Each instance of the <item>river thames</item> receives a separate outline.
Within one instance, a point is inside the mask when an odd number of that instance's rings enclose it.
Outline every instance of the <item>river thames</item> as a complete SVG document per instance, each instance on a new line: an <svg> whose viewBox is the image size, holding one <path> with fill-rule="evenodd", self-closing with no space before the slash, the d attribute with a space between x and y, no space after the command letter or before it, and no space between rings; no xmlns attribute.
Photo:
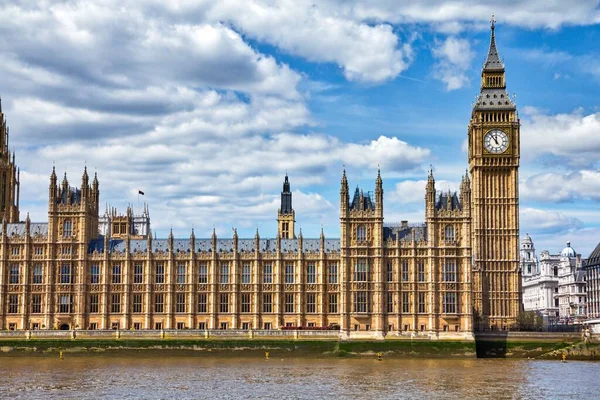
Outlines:
<svg viewBox="0 0 600 400"><path fill-rule="evenodd" d="M14 399L201 399L275 398L284 399L347 398L389 399L408 398L431 399L570 399L597 398L599 389L600 363L571 361L564 363L557 361L491 359L386 359L379 361L373 358L271 358L267 361L259 357L153 356L73 356L67 354L63 361L48 357L0 357L0 397Z"/></svg>

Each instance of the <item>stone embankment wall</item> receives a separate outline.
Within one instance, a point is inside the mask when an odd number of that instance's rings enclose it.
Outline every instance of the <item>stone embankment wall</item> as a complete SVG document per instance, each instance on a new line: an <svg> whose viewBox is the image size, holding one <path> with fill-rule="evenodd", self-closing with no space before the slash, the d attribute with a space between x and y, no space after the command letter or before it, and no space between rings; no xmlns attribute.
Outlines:
<svg viewBox="0 0 600 400"><path fill-rule="evenodd" d="M483 358L527 358L550 359L562 359L563 355L568 359L592 360L600 359L600 337L585 336L580 333L542 332L497 332L477 334L475 342L478 357Z"/></svg>
<svg viewBox="0 0 600 400"><path fill-rule="evenodd" d="M600 357L600 338L585 338L576 333L501 332L478 334L473 337L441 338L429 335L388 335L384 338L361 336L341 336L339 331L224 331L167 330L159 331L0 331L0 354L8 356L26 353L32 355L55 355L61 351L72 355L124 353L147 354L154 352L187 355L195 354L206 356L234 355L263 356L266 351L273 356L375 356L380 352L382 357L416 357L431 358L464 357L468 358L479 357L561 359L564 353L568 359L580 359L593 360Z"/></svg>
<svg viewBox="0 0 600 400"><path fill-rule="evenodd" d="M302 339L317 340L390 340L425 341L435 340L454 341L474 341L472 333L444 333L437 335L426 332L411 332L389 333L385 336L374 332L361 331L345 333L335 330L203 330L197 330L185 329L183 330L72 330L68 331L50 330L38 330L0 331L0 340L11 339L139 339L185 339L240 340L254 339L275 340L298 340Z"/></svg>

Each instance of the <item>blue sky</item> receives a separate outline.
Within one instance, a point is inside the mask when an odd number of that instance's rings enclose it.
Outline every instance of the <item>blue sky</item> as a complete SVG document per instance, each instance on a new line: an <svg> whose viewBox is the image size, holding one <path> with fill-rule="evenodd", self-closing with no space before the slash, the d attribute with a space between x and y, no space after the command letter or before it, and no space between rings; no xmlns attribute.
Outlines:
<svg viewBox="0 0 600 400"><path fill-rule="evenodd" d="M262 236L274 237L280 189L286 170L292 184L297 221L305 236L318 237L321 225L329 238L339 235L339 184L344 164L351 184L372 191L378 164L384 181L385 221L424 220L424 184L430 163L434 166L438 190L456 190L466 167L465 138L472 102L479 89L480 72L489 44L489 19L496 13L498 50L506 65L508 93L515 94L522 125L522 154L520 174L521 231L530 233L538 248L558 252L568 239L585 258L600 240L600 96L600 7L598 1L478 1L303 1L127 1L103 0L91 2L14 1L0 5L0 92L22 176L21 210L39 222L46 220L48 179L54 162L59 173L67 172L70 183L78 187L84 165L99 175L102 203L124 210L128 203L138 208L137 189L143 190L151 213L153 231L165 237L171 227L176 236L187 237L193 225L197 236L208 236L214 227L221 236L230 236L232 226L243 236L253 236L257 226Z"/></svg>

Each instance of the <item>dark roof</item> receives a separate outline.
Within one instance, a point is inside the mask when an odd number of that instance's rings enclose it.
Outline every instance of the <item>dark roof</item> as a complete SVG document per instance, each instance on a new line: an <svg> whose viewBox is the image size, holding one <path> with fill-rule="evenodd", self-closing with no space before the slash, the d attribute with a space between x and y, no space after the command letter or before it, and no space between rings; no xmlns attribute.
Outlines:
<svg viewBox="0 0 600 400"><path fill-rule="evenodd" d="M13 235L20 236L26 234L26 222L19 222L17 223L10 223L5 226L7 226L6 233L8 237ZM39 235L43 236L47 236L48 232L48 223L30 223L30 235L33 236ZM0 226L0 234L3 228L1 223Z"/></svg>
<svg viewBox="0 0 600 400"><path fill-rule="evenodd" d="M517 108L510 98L505 88L483 88L478 96L476 103L475 108L479 110L514 110Z"/></svg>
<svg viewBox="0 0 600 400"><path fill-rule="evenodd" d="M462 210L462 206L456 192L452 193L442 193L440 194L436 203L436 210L444 209L457 210Z"/></svg>
<svg viewBox="0 0 600 400"><path fill-rule="evenodd" d="M427 240L427 229L426 224L422 223L418 223L416 224L384 224L383 229L384 240L390 239L394 240L411 240L413 232L415 233L415 239L418 241Z"/></svg>
<svg viewBox="0 0 600 400"><path fill-rule="evenodd" d="M286 173L284 182L283 186L283 190L281 193L281 205L280 210L281 214L290 214L293 212L292 201L292 194L290 190L290 185L287 173Z"/></svg>
<svg viewBox="0 0 600 400"><path fill-rule="evenodd" d="M68 187L66 190L62 188L60 189L59 194L57 201L58 204L81 204L81 189ZM69 200L69 192L70 194L70 203Z"/></svg>
<svg viewBox="0 0 600 400"><path fill-rule="evenodd" d="M504 70L504 66L500 58L496 47L495 34L495 25L496 24L492 23L491 30L491 34L490 45L487 58L484 67L484 71L500 71Z"/></svg>
<svg viewBox="0 0 600 400"><path fill-rule="evenodd" d="M516 110L516 106L512 101L506 91L505 87L495 88L482 87L481 91L478 97L474 108L477 110ZM492 20L490 45L487 57L483 67L483 73L488 72L504 72L504 65L500 58L496 45L495 36L495 24Z"/></svg>
<svg viewBox="0 0 600 400"><path fill-rule="evenodd" d="M260 252L277 252L277 239L259 239L258 246ZM287 253L298 252L298 247L299 239L281 239L281 253ZM222 253L232 253L234 248L234 239L217 239L217 252ZM122 239L111 239L107 242L110 253L118 253L126 251L126 242ZM175 253L180 252L189 252L191 248L191 244L190 239L173 239L173 250ZM256 247L256 243L255 239L238 239L238 252L254 252ZM303 252L320 252L320 239L303 239ZM212 239L195 239L196 252L212 252ZM100 253L104 253L104 236L100 237L91 241L88 246L88 252L92 254L95 250ZM130 240L130 246L131 252L140 251L145 253L148 249L148 241L145 239L141 240ZM152 252L168 251L168 239L152 239ZM339 252L340 248L340 239L325 239L325 253Z"/></svg>
<svg viewBox="0 0 600 400"><path fill-rule="evenodd" d="M349 209L353 210L362 210L360 211L369 210L375 210L375 205L370 195L370 192L365 195L361 190L357 187L355 191L353 199ZM362 193L363 204L361 209L361 202L360 204L361 197Z"/></svg>
<svg viewBox="0 0 600 400"><path fill-rule="evenodd" d="M587 266L593 266L600 265L600 243L598 243L598 244L587 259L587 260L584 261L584 265Z"/></svg>

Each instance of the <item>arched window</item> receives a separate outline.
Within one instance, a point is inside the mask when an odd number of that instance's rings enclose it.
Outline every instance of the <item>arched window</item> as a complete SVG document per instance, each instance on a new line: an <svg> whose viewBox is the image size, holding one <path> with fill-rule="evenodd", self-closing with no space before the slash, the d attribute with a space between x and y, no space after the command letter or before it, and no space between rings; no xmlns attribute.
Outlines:
<svg viewBox="0 0 600 400"><path fill-rule="evenodd" d="M365 241L366 239L366 229L365 225L359 225L357 228L357 240L360 241Z"/></svg>
<svg viewBox="0 0 600 400"><path fill-rule="evenodd" d="M71 237L73 232L72 231L72 221L69 219L68 219L64 221L63 230L63 237Z"/></svg>
<svg viewBox="0 0 600 400"><path fill-rule="evenodd" d="M445 229L445 237L446 241L454 241L455 239L454 228L452 225L448 225Z"/></svg>

